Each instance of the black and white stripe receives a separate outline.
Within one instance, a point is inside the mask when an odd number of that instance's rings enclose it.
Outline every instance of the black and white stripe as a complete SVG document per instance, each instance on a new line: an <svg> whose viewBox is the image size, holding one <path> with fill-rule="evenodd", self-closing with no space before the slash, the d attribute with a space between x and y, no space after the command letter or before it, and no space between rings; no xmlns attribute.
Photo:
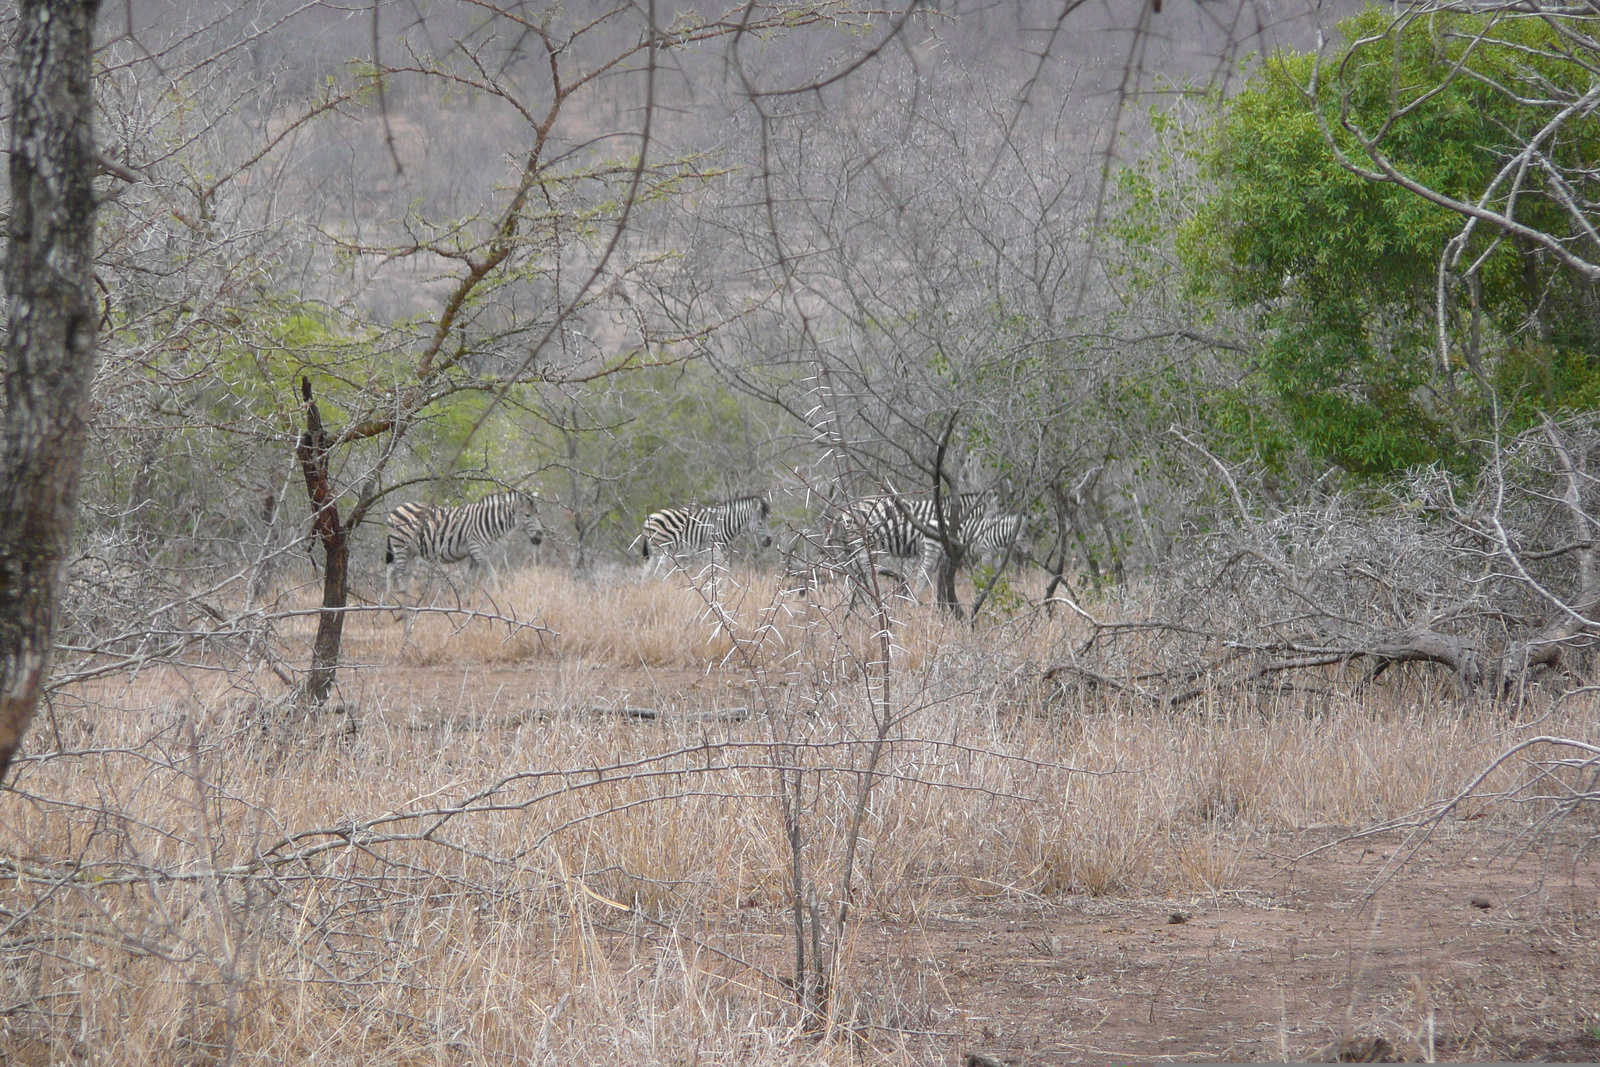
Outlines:
<svg viewBox="0 0 1600 1067"><path fill-rule="evenodd" d="M1013 513L1001 513L991 516L975 515L963 524L961 540L966 547L969 559L976 560L979 564L993 566L1005 559L1008 549L1014 559L1019 555L1021 542L1027 529L1026 516Z"/></svg>
<svg viewBox="0 0 1600 1067"><path fill-rule="evenodd" d="M770 513L770 504L763 496L749 496L702 508L670 508L654 512L645 520L640 538L644 558L650 560L654 551L657 560L669 559L681 564L683 556L711 551L714 556L749 530L761 546L769 546L773 540L766 521Z"/></svg>
<svg viewBox="0 0 1600 1067"><path fill-rule="evenodd" d="M855 567L863 573L877 556L919 560L912 578L913 594L924 584L932 586L934 568L943 550L940 517L941 510L946 521L955 520L956 543L967 545L985 521L989 496L981 493L968 493L944 497L938 507L931 497L914 498L895 496L869 498L852 504L836 522L834 542L844 546Z"/></svg>
<svg viewBox="0 0 1600 1067"><path fill-rule="evenodd" d="M414 559L421 558L449 564L469 559L474 570L487 570L492 578L494 571L486 550L520 527L535 547L541 543L543 534L532 497L518 492L494 494L476 503L460 507L443 507L413 502L400 504L388 515L386 558L387 570L386 590L391 589L396 576L404 580Z"/></svg>

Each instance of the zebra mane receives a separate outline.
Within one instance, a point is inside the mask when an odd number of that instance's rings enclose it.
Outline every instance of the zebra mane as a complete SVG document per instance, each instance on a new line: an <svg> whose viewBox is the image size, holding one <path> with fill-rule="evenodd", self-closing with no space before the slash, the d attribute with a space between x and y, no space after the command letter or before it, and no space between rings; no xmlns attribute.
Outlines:
<svg viewBox="0 0 1600 1067"><path fill-rule="evenodd" d="M519 500L531 506L537 503L539 499L538 494L519 490L504 490L481 498L479 502L500 499L514 502Z"/></svg>

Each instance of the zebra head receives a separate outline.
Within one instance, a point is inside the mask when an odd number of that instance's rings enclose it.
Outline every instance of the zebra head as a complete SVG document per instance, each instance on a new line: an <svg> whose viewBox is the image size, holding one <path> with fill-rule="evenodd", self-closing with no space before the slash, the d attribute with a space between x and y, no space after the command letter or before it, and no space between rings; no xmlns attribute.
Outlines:
<svg viewBox="0 0 1600 1067"><path fill-rule="evenodd" d="M759 500L759 511L753 521L753 535L758 544L762 547L770 547L773 542L772 532L768 521L770 514L770 502L762 496Z"/></svg>
<svg viewBox="0 0 1600 1067"><path fill-rule="evenodd" d="M531 545L537 547L542 543L544 531L537 512L537 495L518 492L513 495L515 513L517 526L521 528L528 537Z"/></svg>

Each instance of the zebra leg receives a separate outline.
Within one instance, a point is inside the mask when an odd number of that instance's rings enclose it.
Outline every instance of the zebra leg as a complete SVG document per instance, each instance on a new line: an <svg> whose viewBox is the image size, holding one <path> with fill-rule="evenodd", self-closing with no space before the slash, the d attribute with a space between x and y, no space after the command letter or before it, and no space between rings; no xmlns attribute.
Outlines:
<svg viewBox="0 0 1600 1067"><path fill-rule="evenodd" d="M658 544L651 542L651 554L647 560L641 573L641 583L652 579L661 580L666 578L676 569L683 569L684 565L681 557L682 547L676 542L668 541Z"/></svg>
<svg viewBox="0 0 1600 1067"><path fill-rule="evenodd" d="M703 568L701 563L702 555L702 549L688 548L673 553L673 560L674 566L684 579L693 584L702 576Z"/></svg>
<svg viewBox="0 0 1600 1067"><path fill-rule="evenodd" d="M409 570L411 559L410 550L402 548L400 552L396 553L393 561L386 569L384 596L384 602L394 604L396 620L400 617L401 602L399 596L394 591L394 584L397 576L409 589Z"/></svg>
<svg viewBox="0 0 1600 1067"><path fill-rule="evenodd" d="M654 578L660 577L662 571L671 567L672 563L671 554L665 546L657 546L650 557L646 561L641 571L640 582L642 584Z"/></svg>
<svg viewBox="0 0 1600 1067"><path fill-rule="evenodd" d="M847 584L851 592L846 613L852 615L858 602L871 602L874 585L874 574L875 562L869 548L863 544L853 552L846 571Z"/></svg>
<svg viewBox="0 0 1600 1067"><path fill-rule="evenodd" d="M922 588L933 589L936 581L934 568L939 564L943 555L942 547L934 538L924 536L922 540L922 544L916 571L908 585L908 591L911 599L919 603Z"/></svg>
<svg viewBox="0 0 1600 1067"><path fill-rule="evenodd" d="M496 583L497 575L492 563L484 546L475 542L466 546L471 562L469 569L474 580L474 584L482 585L482 575L486 573L488 577L488 586L492 589Z"/></svg>
<svg viewBox="0 0 1600 1067"><path fill-rule="evenodd" d="M397 656L402 653L408 646L413 629L420 615L419 609L426 594L431 591L431 577L425 581L422 593L415 595L409 611L401 599L400 594L396 593L393 612L394 621L403 621L402 635ZM408 551L403 554L397 554L398 573L403 583L407 597L411 597L414 585L411 569L414 563L423 563L426 574L427 560Z"/></svg>
<svg viewBox="0 0 1600 1067"><path fill-rule="evenodd" d="M650 576L657 580L664 580L669 577L675 572L684 568L680 553L674 546L661 546L651 565Z"/></svg>
<svg viewBox="0 0 1600 1067"><path fill-rule="evenodd" d="M711 562L710 582L711 594L714 601L720 601L721 597L723 579L728 576L728 559L726 549L726 545L719 541L713 541L710 552Z"/></svg>

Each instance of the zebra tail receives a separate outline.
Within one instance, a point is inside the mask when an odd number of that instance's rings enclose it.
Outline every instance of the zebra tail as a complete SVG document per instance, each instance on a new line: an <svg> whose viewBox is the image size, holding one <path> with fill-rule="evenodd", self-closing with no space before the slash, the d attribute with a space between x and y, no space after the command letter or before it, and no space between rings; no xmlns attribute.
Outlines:
<svg viewBox="0 0 1600 1067"><path fill-rule="evenodd" d="M650 543L648 538L642 538L642 552L643 558L648 559L650 558Z"/></svg>
<svg viewBox="0 0 1600 1067"><path fill-rule="evenodd" d="M385 561L386 565L392 565L395 559L394 555L392 542L386 542L386 550Z"/></svg>

